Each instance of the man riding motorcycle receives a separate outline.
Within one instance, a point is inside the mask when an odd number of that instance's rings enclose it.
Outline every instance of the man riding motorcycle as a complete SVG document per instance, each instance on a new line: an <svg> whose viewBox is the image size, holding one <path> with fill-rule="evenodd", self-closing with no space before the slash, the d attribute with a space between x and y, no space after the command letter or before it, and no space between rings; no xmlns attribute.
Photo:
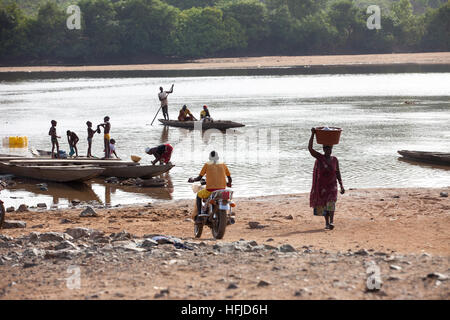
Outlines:
<svg viewBox="0 0 450 320"><path fill-rule="evenodd" d="M223 162L219 162L219 156L216 151L212 151L209 156L209 162L205 163L198 177L194 179L190 177L189 181L190 183L202 180L203 176L207 175L206 176L206 188L198 192L196 200L197 210L196 214L194 218L196 222L200 217L209 215L207 213L202 215L201 209L202 207L202 199L208 199L212 192L219 190L226 189L227 186L231 188L232 182L231 175L227 166Z"/></svg>

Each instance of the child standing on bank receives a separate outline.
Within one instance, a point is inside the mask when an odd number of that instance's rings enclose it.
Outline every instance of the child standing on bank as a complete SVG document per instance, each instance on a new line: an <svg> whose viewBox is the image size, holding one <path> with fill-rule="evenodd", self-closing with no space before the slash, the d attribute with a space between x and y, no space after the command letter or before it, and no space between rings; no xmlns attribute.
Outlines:
<svg viewBox="0 0 450 320"><path fill-rule="evenodd" d="M51 127L48 134L51 136L52 150L51 152L52 158L57 158L59 154L59 147L58 138L60 138L62 137L58 136L56 131L57 121L53 120L51 122ZM55 156L54 151L54 150L56 146L57 153Z"/></svg>
<svg viewBox="0 0 450 320"><path fill-rule="evenodd" d="M88 143L88 147L87 156L88 158L92 158L91 150L92 146L93 136L96 135L94 134L100 130L93 130L92 127L92 123L89 121L86 122L88 128L87 129L88 138L87 139Z"/></svg>
<svg viewBox="0 0 450 320"><path fill-rule="evenodd" d="M111 125L109 121L110 120L109 116L106 116L104 119L104 123L98 125L97 128L102 127L104 128L104 139L105 155L105 159L109 159L110 157L110 135Z"/></svg>

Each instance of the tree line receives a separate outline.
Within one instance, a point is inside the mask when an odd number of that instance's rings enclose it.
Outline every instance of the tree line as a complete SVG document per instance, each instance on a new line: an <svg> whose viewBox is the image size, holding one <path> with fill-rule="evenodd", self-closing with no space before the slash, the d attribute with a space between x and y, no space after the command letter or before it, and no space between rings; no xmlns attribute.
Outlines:
<svg viewBox="0 0 450 320"><path fill-rule="evenodd" d="M337 0L111 0L48 1L40 3L39 8L35 14L26 13L16 1L0 0L0 60L6 63L96 63L116 61L133 63L139 61L152 62L164 59L180 59L206 57L255 55L279 55L378 53L426 51L448 51L450 47L450 2L437 1L436 8L423 8L421 13L415 13L411 0L383 1L381 16L381 29L367 29L368 13L363 1ZM72 30L67 29L66 22L69 16L66 11L67 5L76 3L81 8L81 29Z"/></svg>

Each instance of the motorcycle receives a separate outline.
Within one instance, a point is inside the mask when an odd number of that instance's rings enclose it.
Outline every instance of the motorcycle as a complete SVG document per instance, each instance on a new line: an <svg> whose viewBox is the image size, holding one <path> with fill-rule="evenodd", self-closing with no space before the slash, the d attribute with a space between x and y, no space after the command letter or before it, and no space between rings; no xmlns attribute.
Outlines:
<svg viewBox="0 0 450 320"><path fill-rule="evenodd" d="M210 228L215 239L223 239L227 226L235 223L234 215L232 210L236 205L232 200L233 194L233 190L229 188L214 191L207 199L203 199L202 202L201 214L197 218L194 224L194 234L196 238L200 238L202 234L204 225L210 227ZM207 182L203 179L200 182L200 186L195 183L192 187L193 191L197 194Z"/></svg>

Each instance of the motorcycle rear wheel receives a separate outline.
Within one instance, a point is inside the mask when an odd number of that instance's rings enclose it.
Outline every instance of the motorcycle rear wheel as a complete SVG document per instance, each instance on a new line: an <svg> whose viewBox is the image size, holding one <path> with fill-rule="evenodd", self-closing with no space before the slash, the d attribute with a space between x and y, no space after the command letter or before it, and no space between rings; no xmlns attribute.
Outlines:
<svg viewBox="0 0 450 320"><path fill-rule="evenodd" d="M217 219L214 224L212 229L213 237L216 239L222 239L224 236L226 230L227 222L227 211L223 210L218 210L217 215Z"/></svg>

